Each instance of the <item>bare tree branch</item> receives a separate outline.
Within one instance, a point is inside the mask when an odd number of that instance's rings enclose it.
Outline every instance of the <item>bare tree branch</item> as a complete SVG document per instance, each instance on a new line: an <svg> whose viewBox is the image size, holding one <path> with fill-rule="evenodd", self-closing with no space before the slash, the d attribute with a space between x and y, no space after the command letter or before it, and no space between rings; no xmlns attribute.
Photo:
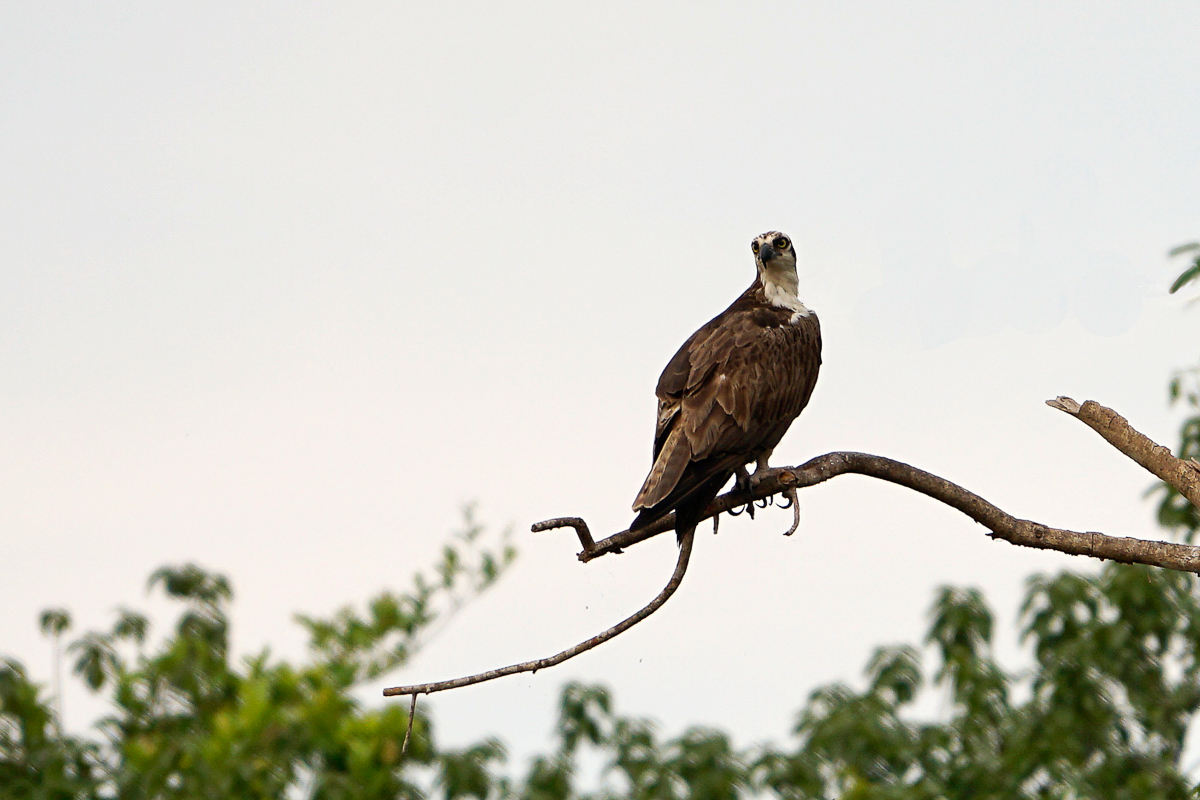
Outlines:
<svg viewBox="0 0 1200 800"><path fill-rule="evenodd" d="M1060 397L1046 401L1048 405L1072 415L1093 429L1117 449L1160 479L1176 488L1194 506L1200 508L1200 470L1194 462L1180 460L1173 455L1168 448L1157 444L1131 426L1126 419L1113 410L1090 400L1080 404L1068 397Z"/></svg>
<svg viewBox="0 0 1200 800"><path fill-rule="evenodd" d="M991 530L990 536L1018 545L1129 563L1139 563L1181 571L1200 572L1200 546L1113 536L1097 532L1079 532L1054 528L1032 521L1015 518L977 495L949 481L904 463L874 455L850 452L834 452L817 457L800 466L774 469L760 474L749 492L734 490L715 499L705 511L705 519L749 502L792 489L806 488L843 474L860 474L905 486L957 509ZM1192 464L1175 459L1170 453L1130 427L1126 420L1111 410L1089 400L1081 406L1065 397L1049 404L1075 415L1102 433L1111 444L1178 489L1194 503L1200 472ZM585 562L622 549L673 528L673 514L645 528L620 532L594 543L589 533L578 558ZM582 519L570 518L537 523L534 530L583 525Z"/></svg>
<svg viewBox="0 0 1200 800"><path fill-rule="evenodd" d="M1176 543L1113 536L1097 532L1076 532L1014 517L961 486L907 464L884 457L854 452L833 452L814 458L799 467L776 468L755 475L750 490L735 490L718 497L705 509L704 520L748 503L782 493L796 505L796 491L844 474L860 474L910 488L956 509L985 526L991 536L1013 544L1121 562L1142 564L1200 574L1200 547ZM1059 397L1046 403L1076 417L1097 431L1114 447L1175 488L1194 505L1200 506L1200 465L1180 460L1133 428L1119 413L1089 400L1081 405L1068 397ZM413 695L425 694L474 684L517 673L530 672L557 665L624 632L659 609L677 589L686 570L694 538L694 529L683 537L674 574L658 596L638 612L600 634L554 656L452 680L384 689L384 696ZM673 513L641 529L624 531L595 542L585 521L577 517L556 518L533 524L534 532L566 527L574 528L583 549L577 557L586 562L673 529ZM798 512L788 534L795 532L799 519Z"/></svg>
<svg viewBox="0 0 1200 800"><path fill-rule="evenodd" d="M384 696L413 695L413 705L415 709L415 696L471 685L522 672L532 672L557 665L586 651L624 632L657 611L673 594L680 584L686 571L694 538L694 530L684 535L680 544L678 559L672 576L661 592L647 605L623 621L593 637L553 656L533 661L521 663L457 679L424 684L388 688L383 691ZM563 527L570 523L564 522Z"/></svg>

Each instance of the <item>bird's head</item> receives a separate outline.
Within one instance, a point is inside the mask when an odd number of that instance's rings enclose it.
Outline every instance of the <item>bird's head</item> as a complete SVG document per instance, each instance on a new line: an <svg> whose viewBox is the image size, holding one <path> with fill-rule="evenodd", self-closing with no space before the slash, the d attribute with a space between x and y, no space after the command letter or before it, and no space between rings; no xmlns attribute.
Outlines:
<svg viewBox="0 0 1200 800"><path fill-rule="evenodd" d="M759 274L795 273L796 263L796 255L791 238L778 231L771 231L755 237L751 244Z"/></svg>
<svg viewBox="0 0 1200 800"><path fill-rule="evenodd" d="M784 276L796 276L796 249L792 245L791 237L780 233L776 230L768 230L767 233L756 235L750 245L750 250L754 255L754 260L763 283L770 281L777 282Z"/></svg>
<svg viewBox="0 0 1200 800"><path fill-rule="evenodd" d="M762 286L767 301L773 305L790 309L807 314L808 310L798 299L798 279L796 267L797 259L793 243L789 237L779 231L771 231L755 237L751 244L758 272L758 281Z"/></svg>

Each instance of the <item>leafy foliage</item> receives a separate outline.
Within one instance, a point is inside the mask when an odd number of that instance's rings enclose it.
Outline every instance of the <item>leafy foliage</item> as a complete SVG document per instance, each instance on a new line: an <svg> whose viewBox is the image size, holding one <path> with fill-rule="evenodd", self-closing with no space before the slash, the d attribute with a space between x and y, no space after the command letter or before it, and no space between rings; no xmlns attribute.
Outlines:
<svg viewBox="0 0 1200 800"><path fill-rule="evenodd" d="M1192 783L1180 764L1186 734L1200 704L1200 595L1192 576L1141 567L1109 565L1092 577L1067 572L1031 578L1022 612L1022 636L1031 646L1036 668L1025 676L999 665L992 651L994 616L978 590L945 588L935 597L927 640L938 666L927 681L919 648L909 646L882 647L867 661L864 690L839 683L817 689L799 713L792 744L738 751L720 731L693 727L677 738L660 741L651 722L617 715L610 694L601 687L572 684L563 689L555 752L537 758L513 796L524 798L734 798L756 796L930 800L937 798L1122 798L1152 800L1191 797ZM599 790L587 795L575 787L581 751L601 757L605 775ZM948 701L947 719L923 721L911 713L923 691L933 689Z"/></svg>
<svg viewBox="0 0 1200 800"><path fill-rule="evenodd" d="M866 664L864 689L838 683L816 689L798 714L792 743L739 750L722 731L696 726L673 738L661 738L651 721L619 715L607 689L572 683L563 689L553 751L533 759L520 781L499 774L506 748L493 738L453 752L436 749L429 720L418 716L408 754L400 754L407 722L405 703L364 710L347 692L345 675L320 658L305 667L273 662L265 652L234 669L226 658L225 593L216 578L190 568L157 572L153 582L176 592L185 607L174 632L155 653L128 661L114 633L80 638L81 676L110 690L116 713L101 723L103 743L85 742L55 734L48 705L14 662L0 670L0 792L6 797L280 797L294 792L313 798L515 798L551 800L616 798L726 800L755 796L790 798L1122 798L1152 800L1190 797L1193 785L1180 764L1186 735L1200 706L1200 593L1192 576L1142 567L1108 565L1091 577L1068 572L1031 578L1021 614L1022 634L1035 660L1032 672L1023 675L998 663L993 653L994 615L978 590L945 587L934 599L927 641L937 667L927 679L921 649L910 645L880 647ZM946 718L931 722L912 714L924 691L942 695ZM586 792L578 787L582 763L602 765L601 783ZM354 648L341 647L337 658L348 659ZM369 662L370 642L358 652Z"/></svg>
<svg viewBox="0 0 1200 800"><path fill-rule="evenodd" d="M404 662L414 651L418 636L494 583L516 555L506 535L496 550L482 547L482 530L468 508L465 529L445 548L441 562L428 574L417 573L407 595L382 594L369 602L365 614L348 607L327 621L304 617L315 659L301 666L272 659L267 651L237 664L231 656L228 607L234 593L227 579L192 565L161 568L148 581L182 606L174 628L152 652L143 651L151 628L146 616L123 609L109 631L85 633L67 647L77 675L94 691L107 693L114 712L98 724L103 740L89 743L59 734L53 724L54 712L18 663L7 660L0 669L0 797L242 798L282 797L301 790L311 799L425 797L412 769L420 765L447 798L484 797L494 780L487 767L505 753L500 743L491 740L458 752L436 750L428 719L417 715L407 753L400 752L410 720L401 703L365 710L350 692L362 682ZM41 615L42 630L56 637L69 628L69 615L57 609Z"/></svg>
<svg viewBox="0 0 1200 800"><path fill-rule="evenodd" d="M1168 254L1173 257L1190 253L1198 253L1193 259L1193 264L1184 271L1175 281L1170 288L1170 293L1174 293L1188 283L1200 277L1200 242L1191 242L1171 249Z"/></svg>
<svg viewBox="0 0 1200 800"><path fill-rule="evenodd" d="M1200 461L1200 366L1178 371L1172 376L1169 386L1169 396L1172 404L1183 403L1191 413L1182 423L1179 446L1175 453L1180 459ZM1173 486L1163 483L1156 486L1154 490L1163 494L1158 510L1159 523L1165 527L1181 532L1186 541L1193 542L1200 525L1200 512L1193 506ZM1176 247L1170 252L1171 256L1195 252L1192 265L1183 271L1169 290L1174 292L1191 281L1200 279L1200 241Z"/></svg>
<svg viewBox="0 0 1200 800"><path fill-rule="evenodd" d="M25 798L65 798L94 797L99 783L98 748L94 744L60 734L54 724L53 712L37 686L31 682L20 664L10 659L0 660L0 796L14 800Z"/></svg>

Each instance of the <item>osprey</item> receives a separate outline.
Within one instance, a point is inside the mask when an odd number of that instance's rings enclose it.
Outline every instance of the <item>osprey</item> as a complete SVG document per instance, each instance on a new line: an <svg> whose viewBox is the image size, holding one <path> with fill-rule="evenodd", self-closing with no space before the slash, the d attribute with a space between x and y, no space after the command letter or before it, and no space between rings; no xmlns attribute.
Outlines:
<svg viewBox="0 0 1200 800"><path fill-rule="evenodd" d="M821 361L821 340L818 317L799 300L795 250L789 238L776 230L756 237L751 245L757 269L755 281L728 308L694 333L681 347L663 371L657 384L658 411L651 469L632 506L639 513L630 528L637 530L675 510L675 527L679 540L701 520L703 512L732 475L737 475L739 487L750 488L745 465L756 462L756 474L767 467L768 457L812 396Z"/></svg>

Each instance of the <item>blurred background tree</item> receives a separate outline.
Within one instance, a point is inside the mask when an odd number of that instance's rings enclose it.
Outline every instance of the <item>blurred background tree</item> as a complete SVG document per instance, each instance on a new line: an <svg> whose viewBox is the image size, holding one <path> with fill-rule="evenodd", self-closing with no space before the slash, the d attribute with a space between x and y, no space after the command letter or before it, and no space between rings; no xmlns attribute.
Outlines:
<svg viewBox="0 0 1200 800"><path fill-rule="evenodd" d="M1175 453L1181 459L1200 460L1200 365L1185 369L1181 369L1172 376L1169 386L1170 402L1185 404L1190 412L1182 427L1179 446ZM1165 494L1159 506L1159 521L1164 527L1183 533L1185 540L1192 543L1196 530L1200 527L1200 511L1194 507L1173 487L1163 484L1156 488ZM1174 257L1183 255L1191 257L1192 263L1183 271L1169 289L1172 294L1189 284L1200 280L1200 242L1192 242L1172 249L1169 254Z"/></svg>
<svg viewBox="0 0 1200 800"><path fill-rule="evenodd" d="M372 599L363 612L347 606L328 620L297 616L310 635L310 658L301 665L275 659L267 652L236 660L229 651L231 586L225 578L192 565L156 570L148 584L182 605L174 629L149 653L150 620L135 611L122 610L110 631L85 633L67 647L76 675L110 702L114 713L97 723L95 740L63 734L55 723L55 709L17 661L0 663L0 798L271 798L280 797L359 798L424 797L432 786L447 797L482 796L497 782L488 767L504 756L500 743L489 740L461 750L436 749L428 719L418 713L406 753L401 752L409 722L406 704L390 703L367 709L352 694L359 685L405 662L435 628L495 582L516 556L506 534L495 547L483 547L483 530L467 508L463 531L444 547L440 563L427 573L417 573L407 594L384 593ZM43 630L56 639L70 628L69 614L58 609L43 615Z"/></svg>
<svg viewBox="0 0 1200 800"><path fill-rule="evenodd" d="M608 798L724 800L753 796L896 800L1016 798L1180 799L1195 796L1195 774L1183 760L1186 740L1200 705L1200 596L1194 575L1107 563L1096 572L1033 576L1020 612L1020 635L1033 654L1034 668L1024 673L1000 665L993 654L994 614L978 590L945 586L934 599L926 642L936 666L930 675L917 645L880 646L866 664L864 690L840 683L818 688L799 712L790 743L738 749L722 731L696 727L664 740L648 720L619 715L605 687L569 684L562 691L553 752L534 757L521 778L501 772L506 747L494 738L455 751L436 747L431 720L418 712L407 751L401 752L408 724L407 703L363 706L352 690L404 663L448 617L495 582L516 555L507 541L484 548L481 527L467 510L464 529L447 545L436 568L416 576L409 593L376 596L363 612L347 607L328 619L298 616L310 636L310 658L300 665L274 659L268 651L238 662L230 656L228 608L233 590L226 579L192 565L157 570L149 582L182 605L175 627L152 652L146 652L151 623L140 613L122 610L110 631L84 633L67 647L76 675L112 703L113 714L97 724L94 738L61 731L53 704L14 659L0 661L0 798L525 798L539 800ZM1200 457L1200 366L1172 376L1170 398L1189 406L1177 455ZM1174 490L1160 485L1159 519L1164 528L1191 542L1200 526L1200 514ZM924 691L948 697L943 720L923 720L911 711ZM56 648L70 626L69 613L50 609L40 622ZM1200 278L1200 242L1175 249L1174 254L1196 254L1171 291ZM580 764L603 764L599 782L580 787Z"/></svg>

